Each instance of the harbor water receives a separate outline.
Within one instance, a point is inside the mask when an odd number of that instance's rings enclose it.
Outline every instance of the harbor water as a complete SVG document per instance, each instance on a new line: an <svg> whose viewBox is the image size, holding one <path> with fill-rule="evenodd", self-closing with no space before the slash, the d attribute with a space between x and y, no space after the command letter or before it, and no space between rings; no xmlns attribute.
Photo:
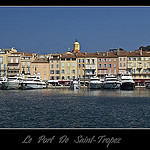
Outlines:
<svg viewBox="0 0 150 150"><path fill-rule="evenodd" d="M115 90L97 90L81 89L76 91L68 89L46 89L24 90L0 90L0 128L150 128L150 89L142 88L137 88L133 91Z"/></svg>

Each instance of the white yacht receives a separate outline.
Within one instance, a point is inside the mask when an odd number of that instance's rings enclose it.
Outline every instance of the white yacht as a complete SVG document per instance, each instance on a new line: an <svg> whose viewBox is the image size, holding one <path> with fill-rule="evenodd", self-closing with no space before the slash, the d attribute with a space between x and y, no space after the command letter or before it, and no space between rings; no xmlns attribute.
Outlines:
<svg viewBox="0 0 150 150"><path fill-rule="evenodd" d="M135 83L132 77L132 75L128 74L122 74L121 77L121 89L124 90L134 90L135 88Z"/></svg>
<svg viewBox="0 0 150 150"><path fill-rule="evenodd" d="M70 84L70 88L74 90L81 88L80 87L80 81L74 80L72 80Z"/></svg>
<svg viewBox="0 0 150 150"><path fill-rule="evenodd" d="M14 76L16 77L8 77L6 80L2 81L2 89L5 89L3 90L8 89L19 89L21 87L21 83L23 79L23 78L19 76Z"/></svg>
<svg viewBox="0 0 150 150"><path fill-rule="evenodd" d="M103 87L105 89L119 89L121 85L121 83L118 78L114 75L106 75L104 80Z"/></svg>
<svg viewBox="0 0 150 150"><path fill-rule="evenodd" d="M2 83L3 79L0 79L0 89L2 89Z"/></svg>
<svg viewBox="0 0 150 150"><path fill-rule="evenodd" d="M89 87L91 89L98 89L102 88L102 84L103 85L101 81L100 82L100 78L96 77L92 77L90 78Z"/></svg>
<svg viewBox="0 0 150 150"><path fill-rule="evenodd" d="M21 85L21 89L41 89L46 88L46 83L42 81L41 80L39 76L28 76L27 78L22 81Z"/></svg>

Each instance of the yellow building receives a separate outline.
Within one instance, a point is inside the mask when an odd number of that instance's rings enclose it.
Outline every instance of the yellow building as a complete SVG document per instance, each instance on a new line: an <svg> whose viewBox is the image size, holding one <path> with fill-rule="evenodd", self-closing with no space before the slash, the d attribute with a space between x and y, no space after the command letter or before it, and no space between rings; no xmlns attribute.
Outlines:
<svg viewBox="0 0 150 150"><path fill-rule="evenodd" d="M149 51L145 51L139 50L140 51L128 52L127 57L128 61L127 62L127 71L131 73L133 78L136 83L136 86L146 86L146 84L150 83L150 53Z"/></svg>
<svg viewBox="0 0 150 150"><path fill-rule="evenodd" d="M60 61L60 54L50 54L49 58L50 62L49 60L50 66L50 80L59 80L60 78L60 64L61 66Z"/></svg>
<svg viewBox="0 0 150 150"><path fill-rule="evenodd" d="M85 53L81 52L83 53L78 53L77 56L77 78L81 79L80 80L85 78Z"/></svg>
<svg viewBox="0 0 150 150"><path fill-rule="evenodd" d="M14 48L10 48L12 49L0 49L0 78L3 78L5 75L7 78L7 70L8 58L8 54L11 52L16 52L18 51Z"/></svg>
<svg viewBox="0 0 150 150"><path fill-rule="evenodd" d="M61 65L60 67L61 71L60 75L60 79L65 80L69 80L78 78L77 77L77 62L76 55L73 53L69 51L68 52L61 54L61 59L60 63Z"/></svg>
<svg viewBox="0 0 150 150"><path fill-rule="evenodd" d="M31 75L31 63L35 58L36 54L34 53L25 53L21 56L20 65L20 69L21 69L20 73L25 75L25 77L26 79L28 75Z"/></svg>

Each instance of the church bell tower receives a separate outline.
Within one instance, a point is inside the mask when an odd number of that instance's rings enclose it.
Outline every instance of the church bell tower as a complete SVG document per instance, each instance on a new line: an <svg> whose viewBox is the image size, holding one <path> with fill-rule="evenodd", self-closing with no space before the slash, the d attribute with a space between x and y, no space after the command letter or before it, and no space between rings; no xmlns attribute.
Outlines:
<svg viewBox="0 0 150 150"><path fill-rule="evenodd" d="M78 41L77 40L76 38L74 45L73 46L73 52L76 53L80 53L80 45Z"/></svg>

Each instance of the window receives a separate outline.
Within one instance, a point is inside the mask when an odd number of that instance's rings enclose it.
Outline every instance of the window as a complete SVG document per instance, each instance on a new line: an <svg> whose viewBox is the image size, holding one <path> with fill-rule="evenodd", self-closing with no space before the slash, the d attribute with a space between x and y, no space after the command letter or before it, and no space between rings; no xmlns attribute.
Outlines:
<svg viewBox="0 0 150 150"><path fill-rule="evenodd" d="M69 75L70 71L69 68L67 72Z"/></svg>
<svg viewBox="0 0 150 150"><path fill-rule="evenodd" d="M44 71L44 75L46 75L46 71Z"/></svg>
<svg viewBox="0 0 150 150"><path fill-rule="evenodd" d="M59 65L57 63L56 67L59 68Z"/></svg>
<svg viewBox="0 0 150 150"><path fill-rule="evenodd" d="M30 62L27 62L27 67L30 67Z"/></svg>
<svg viewBox="0 0 150 150"><path fill-rule="evenodd" d="M72 63L73 68L75 65L75 63Z"/></svg>
<svg viewBox="0 0 150 150"><path fill-rule="evenodd" d="M90 63L90 59L87 59L87 63L89 64Z"/></svg>
<svg viewBox="0 0 150 150"><path fill-rule="evenodd" d="M64 63L62 63L62 67L64 67Z"/></svg>
<svg viewBox="0 0 150 150"><path fill-rule="evenodd" d="M78 59L78 63L81 63L81 61L82 60Z"/></svg>
<svg viewBox="0 0 150 150"><path fill-rule="evenodd" d="M1 68L1 63L0 65L0 70Z"/></svg>
<svg viewBox="0 0 150 150"><path fill-rule="evenodd" d="M133 61L136 61L136 58L133 58Z"/></svg>
<svg viewBox="0 0 150 150"><path fill-rule="evenodd" d="M114 64L114 68L116 68L116 64Z"/></svg>
<svg viewBox="0 0 150 150"><path fill-rule="evenodd" d="M82 74L84 75L84 70L82 70Z"/></svg>
<svg viewBox="0 0 150 150"><path fill-rule="evenodd" d="M107 64L104 64L104 67L107 67Z"/></svg>
<svg viewBox="0 0 150 150"><path fill-rule="evenodd" d="M65 73L65 70L62 70L61 73Z"/></svg>
<svg viewBox="0 0 150 150"><path fill-rule="evenodd" d="M146 67L146 63L144 63L144 67Z"/></svg>
<svg viewBox="0 0 150 150"><path fill-rule="evenodd" d="M52 63L51 68L53 68L53 64Z"/></svg>
<svg viewBox="0 0 150 150"><path fill-rule="evenodd" d="M107 62L107 59L103 59L104 62Z"/></svg>
<svg viewBox="0 0 150 150"><path fill-rule="evenodd" d="M136 67L136 63L134 63L134 67Z"/></svg>
<svg viewBox="0 0 150 150"><path fill-rule="evenodd" d="M11 63L13 63L13 58L11 58Z"/></svg>
<svg viewBox="0 0 150 150"><path fill-rule="evenodd" d="M120 61L122 61L122 58L120 58Z"/></svg>
<svg viewBox="0 0 150 150"><path fill-rule="evenodd" d="M109 59L109 62L111 62L111 59Z"/></svg>
<svg viewBox="0 0 150 150"><path fill-rule="evenodd" d="M58 74L61 72L58 70L55 71L57 75Z"/></svg>
<svg viewBox="0 0 150 150"><path fill-rule="evenodd" d="M100 69L102 66L102 64L99 64Z"/></svg>
<svg viewBox="0 0 150 150"><path fill-rule="evenodd" d="M4 69L6 69L6 64L4 64Z"/></svg>
<svg viewBox="0 0 150 150"><path fill-rule="evenodd" d="M44 75L44 80L46 80L46 77Z"/></svg>
<svg viewBox="0 0 150 150"><path fill-rule="evenodd" d="M122 67L122 63L120 63L120 67Z"/></svg>
<svg viewBox="0 0 150 150"><path fill-rule="evenodd" d="M116 70L114 70L114 74L116 74Z"/></svg>
<svg viewBox="0 0 150 150"><path fill-rule="evenodd" d="M3 63L3 57L0 57L0 63Z"/></svg>
<svg viewBox="0 0 150 150"><path fill-rule="evenodd" d="M74 73L75 75L75 70L73 68L72 73Z"/></svg>
<svg viewBox="0 0 150 150"><path fill-rule="evenodd" d="M102 62L102 59L99 59L99 62Z"/></svg>
<svg viewBox="0 0 150 150"><path fill-rule="evenodd" d="M124 64L124 68L126 66L125 62Z"/></svg>
<svg viewBox="0 0 150 150"><path fill-rule="evenodd" d="M16 63L18 63L18 58L16 58Z"/></svg>
<svg viewBox="0 0 150 150"><path fill-rule="evenodd" d="M112 64L109 64L108 67L111 68L112 66Z"/></svg>
<svg viewBox="0 0 150 150"><path fill-rule="evenodd" d="M13 64L11 64L11 69L13 69Z"/></svg>
<svg viewBox="0 0 150 150"><path fill-rule="evenodd" d="M109 70L109 74L111 74L111 70Z"/></svg>
<svg viewBox="0 0 150 150"><path fill-rule="evenodd" d="M70 63L67 63L68 68L70 65Z"/></svg>
<svg viewBox="0 0 150 150"><path fill-rule="evenodd" d="M114 62L116 62L116 59L114 59Z"/></svg>
<svg viewBox="0 0 150 150"><path fill-rule="evenodd" d="M79 71L79 76L81 73L79 69Z"/></svg>
<svg viewBox="0 0 150 150"><path fill-rule="evenodd" d="M22 62L22 67L25 67L25 62Z"/></svg>
<svg viewBox="0 0 150 150"><path fill-rule="evenodd" d="M44 68L46 68L46 65L44 65Z"/></svg>
<svg viewBox="0 0 150 150"><path fill-rule="evenodd" d="M127 58L124 58L124 62L126 59Z"/></svg>
<svg viewBox="0 0 150 150"><path fill-rule="evenodd" d="M82 64L82 67L85 67L85 64Z"/></svg>
<svg viewBox="0 0 150 150"><path fill-rule="evenodd" d="M85 59L82 59L82 63L86 62L85 61Z"/></svg>
<svg viewBox="0 0 150 150"><path fill-rule="evenodd" d="M94 59L92 59L92 64L94 64Z"/></svg>

